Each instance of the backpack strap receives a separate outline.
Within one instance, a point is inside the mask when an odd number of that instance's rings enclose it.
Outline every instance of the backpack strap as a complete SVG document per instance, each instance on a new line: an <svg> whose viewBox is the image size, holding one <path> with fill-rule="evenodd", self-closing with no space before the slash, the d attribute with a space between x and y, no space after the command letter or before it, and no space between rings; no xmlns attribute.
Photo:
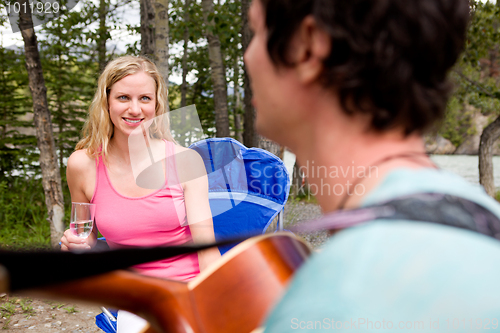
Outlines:
<svg viewBox="0 0 500 333"><path fill-rule="evenodd" d="M376 220L406 220L441 224L477 232L500 240L500 219L485 207L464 198L442 193L419 193L401 197L379 204L351 210L344 210L327 214L321 218L294 227L292 231L297 232L308 232L322 230L338 230Z"/></svg>

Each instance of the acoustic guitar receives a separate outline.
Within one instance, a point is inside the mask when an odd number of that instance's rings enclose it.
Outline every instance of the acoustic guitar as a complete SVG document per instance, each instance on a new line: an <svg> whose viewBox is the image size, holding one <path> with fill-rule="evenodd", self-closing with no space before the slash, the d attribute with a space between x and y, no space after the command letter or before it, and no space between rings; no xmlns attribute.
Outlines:
<svg viewBox="0 0 500 333"><path fill-rule="evenodd" d="M93 302L133 312L148 320L150 326L145 332L180 333L248 333L258 328L263 322L266 316L281 297L292 275L310 255L310 248L302 241L290 233L277 233L253 237L241 243L228 252L218 261L194 279L187 283L139 275L133 272L121 270L47 287L30 290L31 294L36 293L42 296L63 297ZM0 271L0 290L2 280Z"/></svg>

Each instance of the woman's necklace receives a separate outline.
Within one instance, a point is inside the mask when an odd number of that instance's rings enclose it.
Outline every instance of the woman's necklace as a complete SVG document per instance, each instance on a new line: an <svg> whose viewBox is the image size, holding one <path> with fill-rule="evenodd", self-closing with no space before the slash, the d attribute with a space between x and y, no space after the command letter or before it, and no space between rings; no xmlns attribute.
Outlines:
<svg viewBox="0 0 500 333"><path fill-rule="evenodd" d="M423 163L419 158L424 157L429 157L429 155L423 152L408 152L406 153L401 153L387 156L377 161L369 166L368 168L377 167L389 161L397 159L412 159L419 164L427 166L427 163ZM358 185L366 178L360 177L355 180L346 192L341 201L338 209L343 210L346 203L350 197L349 193L349 189L355 189L357 185ZM429 159L424 162L429 162L435 167L433 168L439 169L439 167Z"/></svg>

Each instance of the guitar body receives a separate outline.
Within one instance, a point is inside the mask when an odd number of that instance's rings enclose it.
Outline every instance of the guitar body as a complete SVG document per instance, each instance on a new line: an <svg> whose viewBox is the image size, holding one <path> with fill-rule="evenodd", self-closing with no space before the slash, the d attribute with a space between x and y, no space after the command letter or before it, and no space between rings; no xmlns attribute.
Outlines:
<svg viewBox="0 0 500 333"><path fill-rule="evenodd" d="M226 254L219 265L214 265L213 269L200 276L188 283L202 333L220 333L249 332L258 327L283 294L292 275L302 264L310 253L308 247L296 238L286 234L272 236L263 236L248 240Z"/></svg>
<svg viewBox="0 0 500 333"><path fill-rule="evenodd" d="M286 233L278 233L254 237L240 244L228 252L217 262L188 283L143 276L127 271L118 271L63 284L42 290L52 295L68 297L95 302L135 313L147 319L155 331L167 333L221 333L250 332L261 325L269 312L282 296L294 272L300 267L310 254L308 246L292 234ZM146 332L154 332L151 328Z"/></svg>

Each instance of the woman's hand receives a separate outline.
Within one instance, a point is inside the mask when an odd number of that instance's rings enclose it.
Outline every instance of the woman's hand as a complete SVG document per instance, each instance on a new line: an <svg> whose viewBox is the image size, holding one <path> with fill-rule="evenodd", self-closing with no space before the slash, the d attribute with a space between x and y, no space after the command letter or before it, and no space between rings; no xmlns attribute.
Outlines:
<svg viewBox="0 0 500 333"><path fill-rule="evenodd" d="M67 162L66 174L72 202L88 203L93 195L96 178L96 174L95 159L87 155L85 148L72 153ZM89 250L95 246L97 241L97 232L94 224L94 227L90 235L85 239L80 238L72 234L70 230L66 230L61 240L61 251L78 250Z"/></svg>
<svg viewBox="0 0 500 333"><path fill-rule="evenodd" d="M96 235L92 232L87 238L82 238L75 236L69 229L64 232L63 238L62 236L61 241L61 251L80 250L89 250L94 247L97 241Z"/></svg>
<svg viewBox="0 0 500 333"><path fill-rule="evenodd" d="M204 271L209 266L216 261L221 258L220 250L216 247L201 251L198 252L199 266L200 272Z"/></svg>

